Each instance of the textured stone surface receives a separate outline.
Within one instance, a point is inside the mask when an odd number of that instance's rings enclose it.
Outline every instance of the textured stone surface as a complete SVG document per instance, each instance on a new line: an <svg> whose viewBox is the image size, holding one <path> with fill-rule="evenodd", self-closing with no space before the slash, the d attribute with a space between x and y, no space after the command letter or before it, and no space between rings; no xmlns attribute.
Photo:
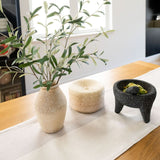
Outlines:
<svg viewBox="0 0 160 160"><path fill-rule="evenodd" d="M131 86L133 87L128 87L125 92L130 94L137 95L139 92L139 88L136 86Z"/></svg>
<svg viewBox="0 0 160 160"><path fill-rule="evenodd" d="M135 79L126 79L118 81L114 84L113 89L115 97L115 111L116 113L120 113L124 105L135 108L139 108L145 123L148 123L150 120L150 114L153 102L154 102L156 95L156 88L151 84L147 82ZM142 87L148 91L148 93L146 94L139 95L135 95L128 93L123 92L124 87L131 82L141 85Z"/></svg>

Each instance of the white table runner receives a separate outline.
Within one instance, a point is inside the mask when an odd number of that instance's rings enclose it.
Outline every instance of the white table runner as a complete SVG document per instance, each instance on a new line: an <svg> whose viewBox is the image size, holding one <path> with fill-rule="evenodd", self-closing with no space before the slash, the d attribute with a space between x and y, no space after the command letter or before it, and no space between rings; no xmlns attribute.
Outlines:
<svg viewBox="0 0 160 160"><path fill-rule="evenodd" d="M0 160L12 160L16 159L25 160L81 160L111 160L116 158L134 144L136 143L154 129L159 126L160 122L160 106L159 102L160 96L160 84L159 80L160 74L160 67L137 78L147 81L155 86L157 90L157 96L152 109L151 115L151 119L150 123L144 123L141 115L139 109L130 108L125 106L120 114L114 113L114 98L113 94L112 89L106 89L105 96L105 108L93 114L82 114L71 110L68 106L66 119L64 124L64 128L59 132L55 134L46 134L41 131L40 127L35 118L32 119L13 127L2 131L0 131Z"/></svg>

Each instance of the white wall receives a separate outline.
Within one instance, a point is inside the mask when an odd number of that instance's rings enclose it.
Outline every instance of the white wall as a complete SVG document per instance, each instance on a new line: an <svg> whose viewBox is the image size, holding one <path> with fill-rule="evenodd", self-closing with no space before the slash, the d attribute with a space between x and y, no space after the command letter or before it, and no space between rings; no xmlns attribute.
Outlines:
<svg viewBox="0 0 160 160"><path fill-rule="evenodd" d="M145 57L145 0L112 0L113 22L113 26L114 32L109 34L109 39L104 38L103 36L99 38L99 40L95 45L94 47L104 50L105 54L104 55L105 58L109 59L108 66L104 66L104 64L100 62L97 66L91 65L83 65L80 69L76 66L73 67L73 73L69 76L65 77L61 82L65 82L80 78L89 75L99 72L103 71L123 65L137 60L144 59ZM32 81L33 77L26 77L26 84L27 94L33 92L32 85ZM75 37L79 40L80 40L86 37L83 36L81 37ZM26 9L22 9L23 12ZM23 5L23 3L20 4Z"/></svg>

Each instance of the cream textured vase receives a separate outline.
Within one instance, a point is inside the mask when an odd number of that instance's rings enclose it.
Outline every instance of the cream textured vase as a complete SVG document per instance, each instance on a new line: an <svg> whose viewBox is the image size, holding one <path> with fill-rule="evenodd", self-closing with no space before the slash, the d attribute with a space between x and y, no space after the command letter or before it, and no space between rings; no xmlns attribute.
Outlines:
<svg viewBox="0 0 160 160"><path fill-rule="evenodd" d="M64 121L66 113L66 109L67 103L66 98L59 86L52 86L48 92L46 88L47 87L42 87L39 92L36 99L35 107L37 118L40 124L43 131L47 133L53 133L59 131L63 126Z"/></svg>
<svg viewBox="0 0 160 160"><path fill-rule="evenodd" d="M95 112L104 107L104 86L100 83L97 81L90 79L82 79L74 82L69 86L69 104L71 108L77 111L84 113L90 113Z"/></svg>

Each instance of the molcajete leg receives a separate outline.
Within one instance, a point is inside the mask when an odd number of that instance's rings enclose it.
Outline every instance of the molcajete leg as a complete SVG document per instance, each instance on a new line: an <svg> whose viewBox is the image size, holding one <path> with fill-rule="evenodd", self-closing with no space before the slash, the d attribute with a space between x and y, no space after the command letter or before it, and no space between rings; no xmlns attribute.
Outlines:
<svg viewBox="0 0 160 160"><path fill-rule="evenodd" d="M142 106L141 105L140 109L144 122L147 123L150 121L150 116L152 105L153 104L147 104L146 106L146 104Z"/></svg>
<svg viewBox="0 0 160 160"><path fill-rule="evenodd" d="M123 107L123 103L122 105L115 97L115 111L116 113L120 113Z"/></svg>

